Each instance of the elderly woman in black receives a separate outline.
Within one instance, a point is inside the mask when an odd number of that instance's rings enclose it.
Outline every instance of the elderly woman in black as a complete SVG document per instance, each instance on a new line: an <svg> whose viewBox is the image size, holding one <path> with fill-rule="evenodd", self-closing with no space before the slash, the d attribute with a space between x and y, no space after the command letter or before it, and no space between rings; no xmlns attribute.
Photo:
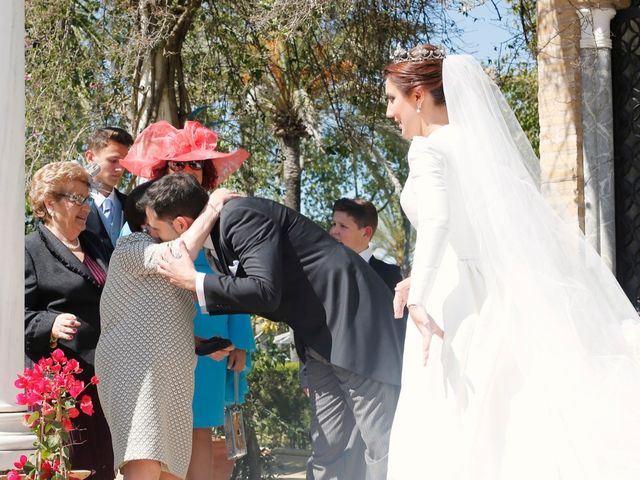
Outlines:
<svg viewBox="0 0 640 480"><path fill-rule="evenodd" d="M32 210L38 221L35 231L25 238L25 353L33 363L50 354L54 348L61 348L67 357L77 359L83 371L78 377L88 383L94 374L94 353L100 332L99 303L107 272L107 253L95 235L84 231L87 217L90 211L89 176L81 166L73 162L59 162L45 165L33 175L29 194ZM74 419L73 444L70 449L70 459L74 469L94 470L95 474L90 478L98 480L112 480L114 476L110 433L100 405L95 385L90 385L85 392L91 396L95 412L92 416L82 415Z"/></svg>

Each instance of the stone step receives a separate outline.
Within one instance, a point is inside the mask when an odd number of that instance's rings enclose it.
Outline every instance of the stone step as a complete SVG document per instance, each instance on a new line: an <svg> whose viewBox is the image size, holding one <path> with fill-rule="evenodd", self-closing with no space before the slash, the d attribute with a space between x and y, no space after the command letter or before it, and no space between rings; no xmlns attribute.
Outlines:
<svg viewBox="0 0 640 480"><path fill-rule="evenodd" d="M12 412L8 413L0 413L0 435L3 435L5 433L17 433L24 434L29 431L27 427L23 424L23 419L25 412Z"/></svg>

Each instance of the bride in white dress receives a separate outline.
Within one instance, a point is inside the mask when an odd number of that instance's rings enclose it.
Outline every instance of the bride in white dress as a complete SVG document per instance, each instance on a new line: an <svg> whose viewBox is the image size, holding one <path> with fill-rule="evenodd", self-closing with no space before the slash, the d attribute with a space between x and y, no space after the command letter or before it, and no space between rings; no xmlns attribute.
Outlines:
<svg viewBox="0 0 640 480"><path fill-rule="evenodd" d="M636 480L640 478L640 326L637 314L609 270L581 236L564 225L539 194L539 163L502 94L471 56L446 56L439 48L424 44L409 51L398 50L386 71L387 115L400 125L404 137L412 141L408 156L410 172L401 197L402 207L418 232L411 277L398 285L395 303L397 313L407 304L412 321L407 326L401 393L391 437L388 479L481 480Z"/></svg>

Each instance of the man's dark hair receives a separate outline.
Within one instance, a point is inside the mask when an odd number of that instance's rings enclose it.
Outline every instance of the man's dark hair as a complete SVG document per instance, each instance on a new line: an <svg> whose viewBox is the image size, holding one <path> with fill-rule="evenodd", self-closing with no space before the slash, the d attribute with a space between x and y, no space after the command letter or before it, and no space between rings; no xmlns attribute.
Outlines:
<svg viewBox="0 0 640 480"><path fill-rule="evenodd" d="M378 216L376 208L371 202L360 199L341 198L334 203L333 208L333 212L343 212L352 217L357 226L361 228L368 226L372 227L374 234L378 224Z"/></svg>
<svg viewBox="0 0 640 480"><path fill-rule="evenodd" d="M144 209L148 207L154 210L159 219L166 221L171 221L179 216L196 219L208 202L209 197L206 191L199 184L193 175L183 173L179 173L165 176L155 181L146 191L138 203Z"/></svg>
<svg viewBox="0 0 640 480"><path fill-rule="evenodd" d="M144 206L140 204L140 200L149 187L156 181L152 180L144 183L136 187L128 194L124 209L124 218L132 232L138 232L142 231L142 227L146 222L146 214Z"/></svg>
<svg viewBox="0 0 640 480"><path fill-rule="evenodd" d="M88 139L88 149L94 151L99 151L107 147L109 141L113 141L130 148L134 142L133 138L126 130L116 127L104 127L93 132Z"/></svg>

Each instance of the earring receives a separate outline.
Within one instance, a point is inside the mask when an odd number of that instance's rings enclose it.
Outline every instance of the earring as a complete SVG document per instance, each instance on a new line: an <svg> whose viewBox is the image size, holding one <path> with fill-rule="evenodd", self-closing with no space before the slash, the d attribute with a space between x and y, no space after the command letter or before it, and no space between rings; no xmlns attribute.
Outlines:
<svg viewBox="0 0 640 480"><path fill-rule="evenodd" d="M417 105L417 113L420 113L421 111L421 104Z"/></svg>

